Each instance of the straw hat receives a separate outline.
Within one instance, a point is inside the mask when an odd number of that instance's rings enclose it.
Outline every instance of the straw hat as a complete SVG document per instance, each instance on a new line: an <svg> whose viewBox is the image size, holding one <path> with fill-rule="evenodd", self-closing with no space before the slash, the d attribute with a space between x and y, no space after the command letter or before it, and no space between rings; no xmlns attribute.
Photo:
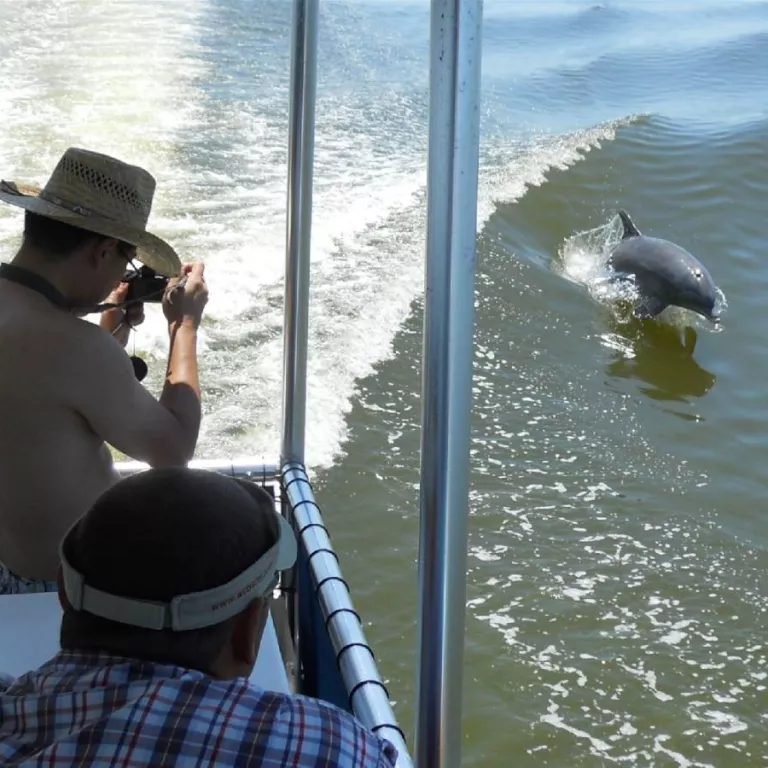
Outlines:
<svg viewBox="0 0 768 768"><path fill-rule="evenodd" d="M0 200L40 215L66 223L79 228L129 243L137 247L137 258L161 275L172 277L179 274L181 267L179 257L171 246L160 238L146 231L156 183L151 174L139 167L127 164L109 156L78 148L69 148L61 158L44 188L19 183L0 181Z"/></svg>

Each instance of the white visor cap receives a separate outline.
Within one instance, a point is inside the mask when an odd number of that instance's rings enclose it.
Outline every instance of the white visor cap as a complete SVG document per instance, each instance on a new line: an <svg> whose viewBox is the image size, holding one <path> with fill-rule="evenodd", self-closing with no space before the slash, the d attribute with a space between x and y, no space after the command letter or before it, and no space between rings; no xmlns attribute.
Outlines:
<svg viewBox="0 0 768 768"><path fill-rule="evenodd" d="M208 590L175 596L170 602L149 601L115 595L97 589L87 584L84 578L67 560L64 554L64 544L77 522L64 537L60 546L60 555L65 593L74 611L83 611L113 621L137 627L156 630L186 631L219 624L241 612L255 599L265 596L274 589L277 573L293 568L297 555L297 543L291 526L283 516L275 512L280 524L278 541L254 563L229 582Z"/></svg>

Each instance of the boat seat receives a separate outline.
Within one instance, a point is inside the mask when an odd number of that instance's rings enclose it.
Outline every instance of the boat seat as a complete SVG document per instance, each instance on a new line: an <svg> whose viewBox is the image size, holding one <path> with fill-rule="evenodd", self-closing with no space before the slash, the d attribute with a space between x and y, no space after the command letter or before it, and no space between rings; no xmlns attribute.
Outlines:
<svg viewBox="0 0 768 768"><path fill-rule="evenodd" d="M62 611L56 593L33 593L18 595L0 595L0 672L15 676L39 667L59 651L59 631ZM253 684L265 689L287 693L291 693L289 681L281 655L271 614L267 622L254 670L250 679Z"/></svg>

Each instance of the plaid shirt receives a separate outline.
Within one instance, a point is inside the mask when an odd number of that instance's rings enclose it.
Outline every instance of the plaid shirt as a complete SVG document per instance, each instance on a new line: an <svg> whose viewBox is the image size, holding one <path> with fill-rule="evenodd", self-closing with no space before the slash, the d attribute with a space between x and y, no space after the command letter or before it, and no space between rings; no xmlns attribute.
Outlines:
<svg viewBox="0 0 768 768"><path fill-rule="evenodd" d="M221 682L196 671L157 663L91 654L61 652L41 667L12 681L0 679L0 764L6 766L74 766L83 767L196 766L331 767L393 768L397 752L391 743L374 735L347 713L323 701L258 689L244 678Z"/></svg>

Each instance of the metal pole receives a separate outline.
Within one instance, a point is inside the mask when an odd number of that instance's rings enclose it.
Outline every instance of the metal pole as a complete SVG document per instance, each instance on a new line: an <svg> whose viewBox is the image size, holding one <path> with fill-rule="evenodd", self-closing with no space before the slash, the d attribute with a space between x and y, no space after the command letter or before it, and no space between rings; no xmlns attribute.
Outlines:
<svg viewBox="0 0 768 768"><path fill-rule="evenodd" d="M282 437L281 457L284 462L290 460L304 462L306 398L311 217L315 117L318 22L318 0L294 0L289 129L285 296Z"/></svg>
<svg viewBox="0 0 768 768"><path fill-rule="evenodd" d="M431 0L429 151L427 186L427 226L422 395L420 556L419 560L420 618L415 754L418 768L443 768L460 765L462 734L461 716L465 606L474 297L477 224L477 184L479 157L479 106L482 20L482 0Z"/></svg>

